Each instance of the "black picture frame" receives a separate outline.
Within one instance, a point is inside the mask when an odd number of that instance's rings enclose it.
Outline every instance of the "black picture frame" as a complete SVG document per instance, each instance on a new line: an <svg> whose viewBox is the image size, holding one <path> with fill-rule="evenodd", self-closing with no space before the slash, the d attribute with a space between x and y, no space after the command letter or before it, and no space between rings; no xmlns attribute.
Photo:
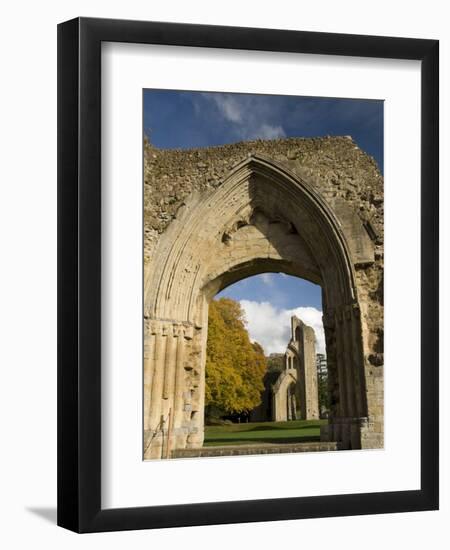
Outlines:
<svg viewBox="0 0 450 550"><path fill-rule="evenodd" d="M169 23L78 18L58 25L58 525L77 532L90 532L263 521L431 510L438 509L439 450L438 443L438 142L439 135L438 92L438 40L431 40ZM421 486L420 490L209 503L139 507L101 510L101 144L101 45L103 41L367 57L421 60Z"/></svg>

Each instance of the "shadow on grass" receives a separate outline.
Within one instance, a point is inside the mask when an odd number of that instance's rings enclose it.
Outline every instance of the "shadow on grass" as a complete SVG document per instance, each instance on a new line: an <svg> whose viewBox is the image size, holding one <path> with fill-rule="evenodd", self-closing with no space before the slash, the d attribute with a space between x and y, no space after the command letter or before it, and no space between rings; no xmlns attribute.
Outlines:
<svg viewBox="0 0 450 550"><path fill-rule="evenodd" d="M240 437L235 439L231 438L217 438L205 439L204 446L236 445L253 444L263 444L268 443L276 445L279 444L288 444L308 442L316 442L320 441L320 436L305 435L301 436L278 438L263 437L257 438L250 438Z"/></svg>
<svg viewBox="0 0 450 550"><path fill-rule="evenodd" d="M320 429L321 423L310 423L303 425L299 427L294 427L288 423L285 425L279 426L271 424L266 426L260 425L248 429L243 431L249 432L262 431L285 430L300 429Z"/></svg>

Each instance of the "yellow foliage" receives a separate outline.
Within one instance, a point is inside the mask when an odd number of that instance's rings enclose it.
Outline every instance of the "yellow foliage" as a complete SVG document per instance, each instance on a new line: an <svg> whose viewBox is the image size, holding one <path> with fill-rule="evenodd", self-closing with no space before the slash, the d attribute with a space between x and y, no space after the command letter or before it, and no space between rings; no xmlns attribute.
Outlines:
<svg viewBox="0 0 450 550"><path fill-rule="evenodd" d="M259 344L251 342L245 325L245 318L244 313L239 303L228 298L221 298L210 303L209 312L206 369L205 405L216 407L226 414L237 413L251 410L260 403L261 392L264 390L263 379L267 367L263 349Z"/></svg>

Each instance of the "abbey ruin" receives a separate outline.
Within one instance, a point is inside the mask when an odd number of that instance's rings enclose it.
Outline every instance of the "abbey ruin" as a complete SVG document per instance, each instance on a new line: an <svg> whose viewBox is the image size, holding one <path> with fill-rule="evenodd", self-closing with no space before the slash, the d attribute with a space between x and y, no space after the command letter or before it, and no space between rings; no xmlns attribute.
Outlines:
<svg viewBox="0 0 450 550"><path fill-rule="evenodd" d="M297 420L295 419L310 420L319 419L318 388L315 343L315 334L313 330L294 315L291 319L291 337L285 353L285 369L281 372L272 388L272 420L276 421Z"/></svg>
<svg viewBox="0 0 450 550"><path fill-rule="evenodd" d="M195 449L203 445L205 364L209 301L225 287L246 277L265 272L281 272L306 279L321 286L328 371L330 406L328 424L322 428L321 441L338 443L340 450L383 447L383 180L374 160L360 150L349 136L312 139L295 138L247 142L195 150L159 150L146 143L144 151L144 458L167 458L176 449ZM311 403L309 413L313 419L318 413L317 403Z"/></svg>

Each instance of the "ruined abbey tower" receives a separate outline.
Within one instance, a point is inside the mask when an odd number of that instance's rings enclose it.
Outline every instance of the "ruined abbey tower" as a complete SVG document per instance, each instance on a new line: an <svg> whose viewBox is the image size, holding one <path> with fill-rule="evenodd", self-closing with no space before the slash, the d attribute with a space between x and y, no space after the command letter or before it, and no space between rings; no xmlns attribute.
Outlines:
<svg viewBox="0 0 450 550"><path fill-rule="evenodd" d="M284 355L285 367L278 377L272 387L272 420L277 421L298 420L312 420L319 419L318 384L316 361L316 342L314 330L295 316L291 316L291 336Z"/></svg>
<svg viewBox="0 0 450 550"><path fill-rule="evenodd" d="M383 180L374 160L360 150L350 137L330 137L317 139L284 139L248 142L195 150L159 150L146 143L144 147L144 305L144 458L168 457L171 450L200 447L203 442L205 363L209 301L223 288L245 277L264 272L284 272L321 285L331 407L328 422L321 434L322 440L336 442L344 449L383 447Z"/></svg>

